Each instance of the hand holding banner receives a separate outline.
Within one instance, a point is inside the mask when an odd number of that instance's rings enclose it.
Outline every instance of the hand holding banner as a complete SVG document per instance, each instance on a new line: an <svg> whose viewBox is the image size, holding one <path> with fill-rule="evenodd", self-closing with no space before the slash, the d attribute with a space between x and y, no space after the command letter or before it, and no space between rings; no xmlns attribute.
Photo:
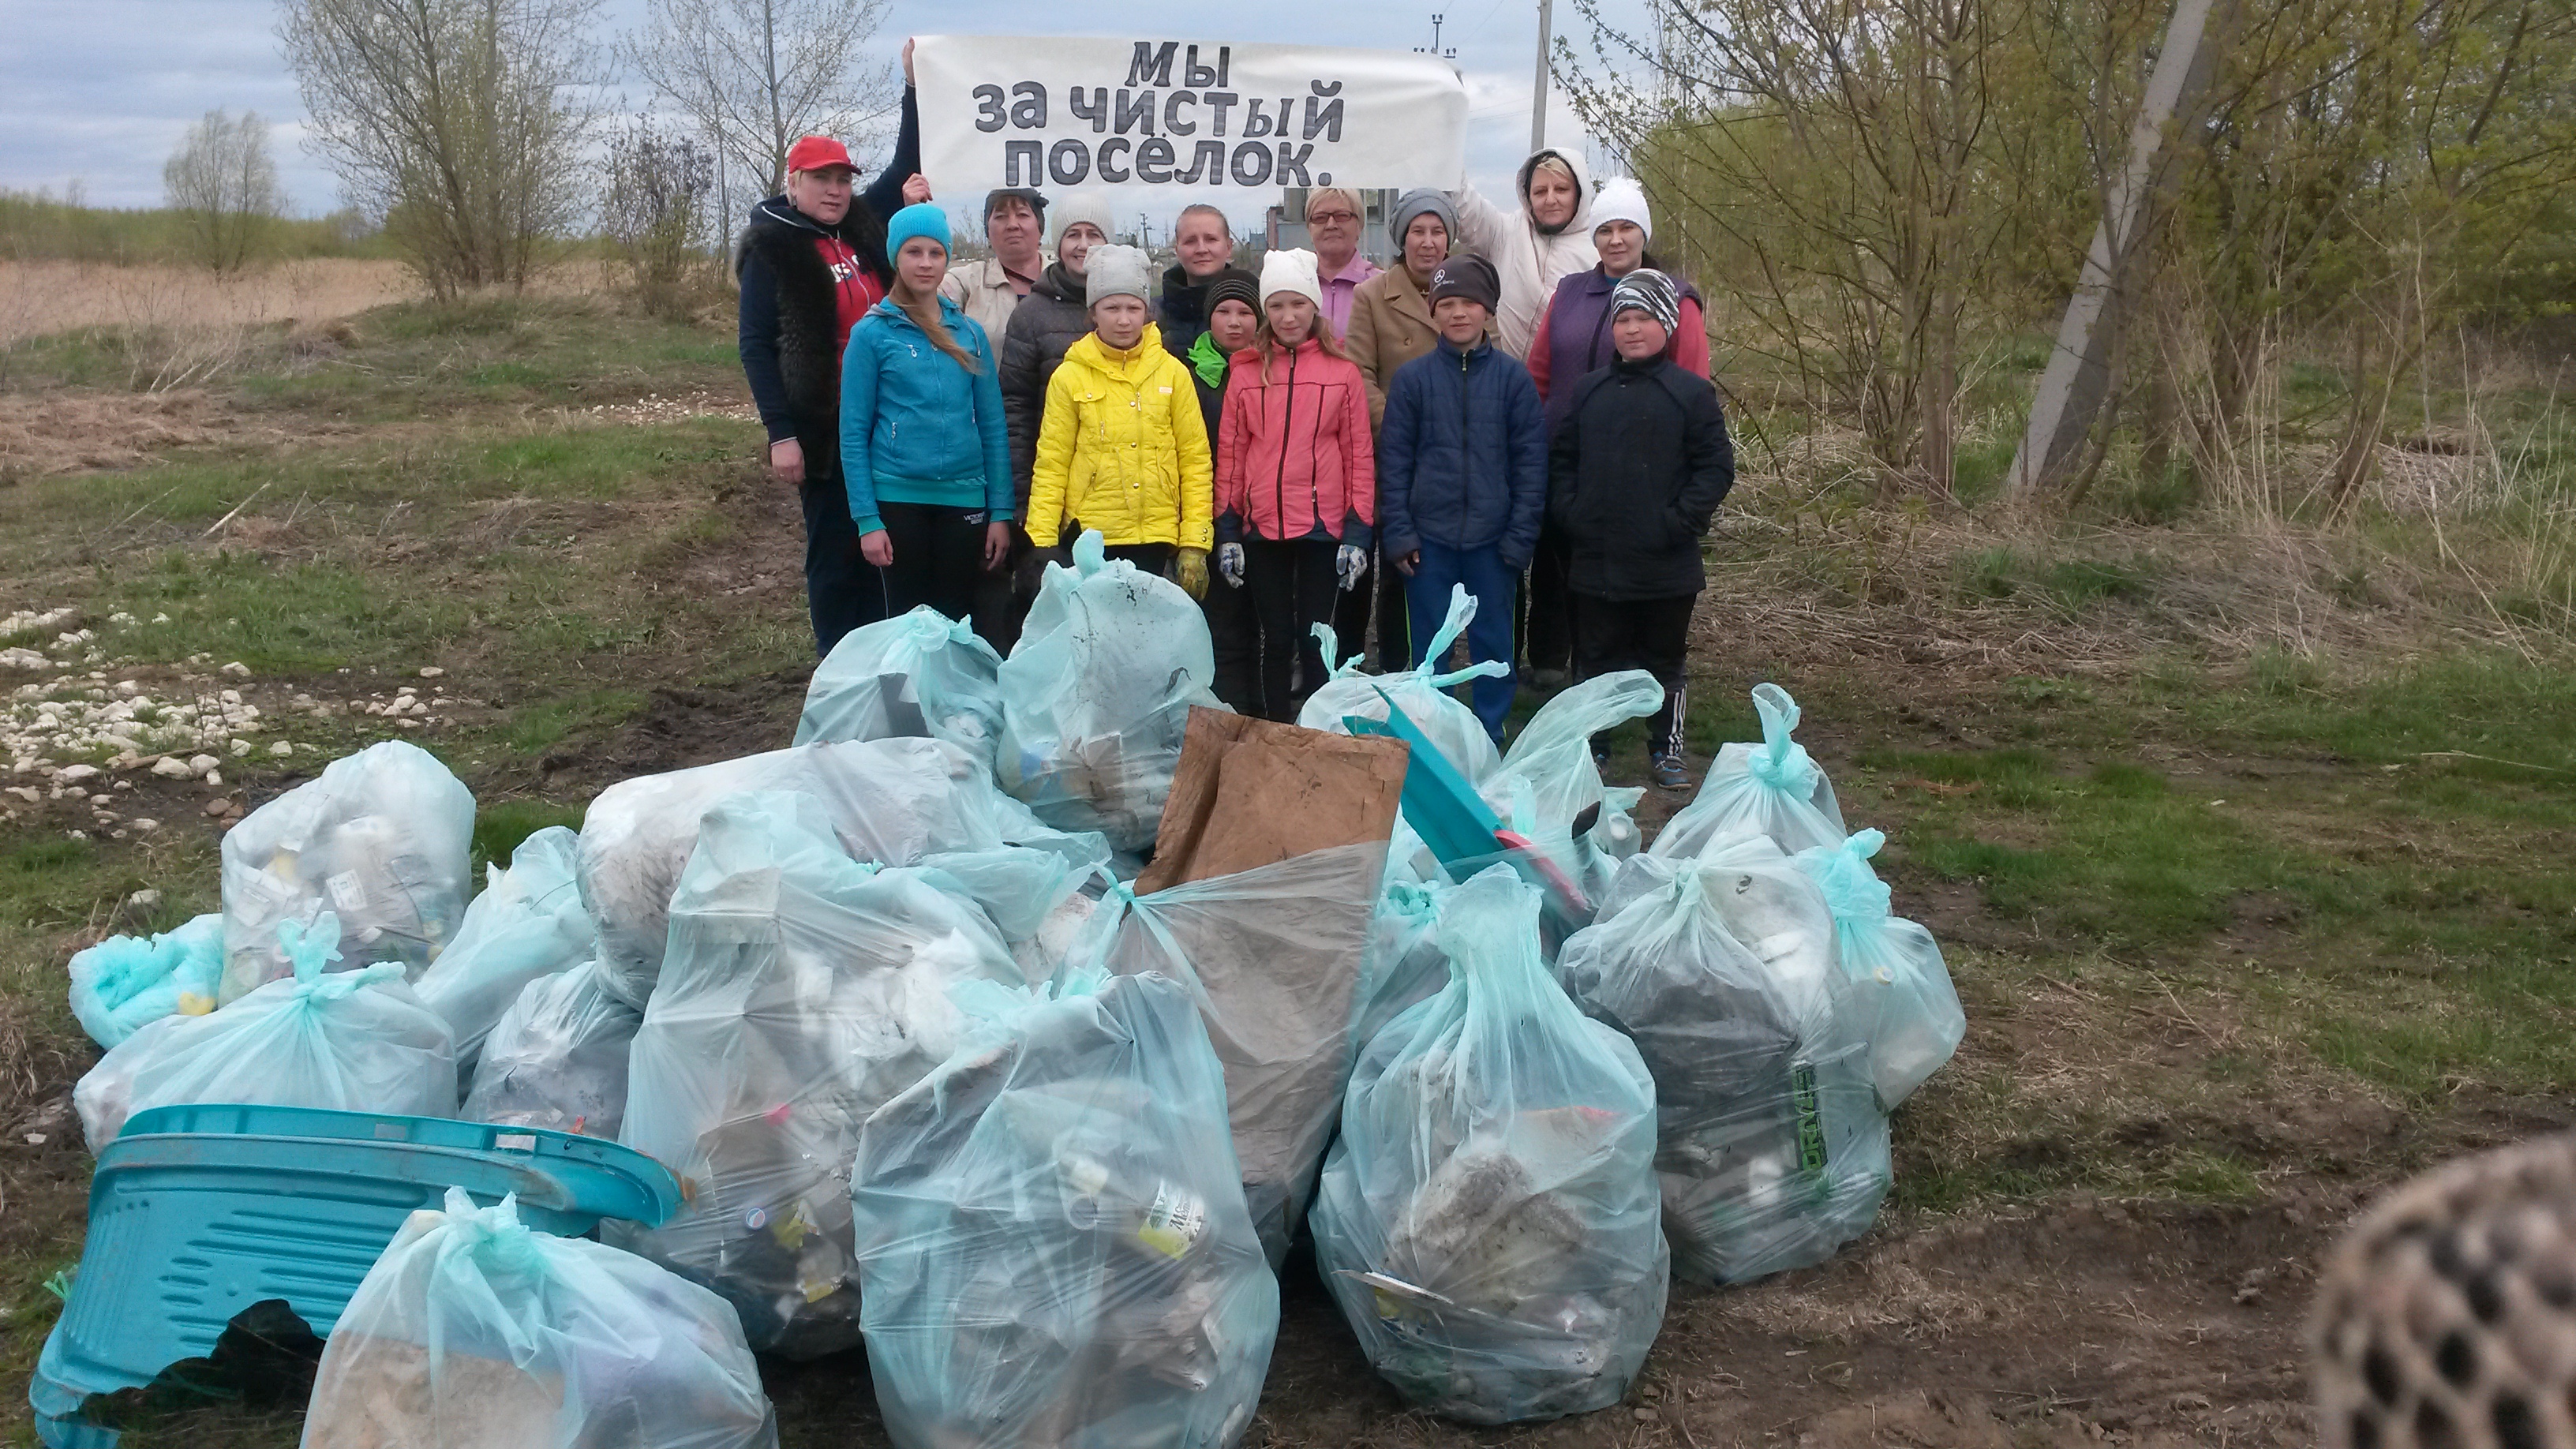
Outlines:
<svg viewBox="0 0 2576 1449"><path fill-rule="evenodd" d="M1068 188L1096 185L1455 187L1463 182L1467 96L1455 67L1434 56L1372 50L1173 40L934 36L916 39L913 61L921 120L923 172L942 196L968 196L999 185Z"/></svg>

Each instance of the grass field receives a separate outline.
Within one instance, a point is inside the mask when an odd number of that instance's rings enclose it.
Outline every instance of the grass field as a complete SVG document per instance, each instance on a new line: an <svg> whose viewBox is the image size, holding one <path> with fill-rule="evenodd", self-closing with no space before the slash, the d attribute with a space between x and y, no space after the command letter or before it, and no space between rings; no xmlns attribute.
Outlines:
<svg viewBox="0 0 2576 1449"><path fill-rule="evenodd" d="M1897 1192L1875 1233L1828 1266L1728 1293L1678 1289L1646 1381L1630 1405L1576 1422L1473 1435L1408 1414L1367 1371L1308 1270L1291 1269L1281 1343L1253 1444L2294 1444L2308 1441L2299 1338L2313 1256L2369 1193L2450 1153L2576 1122L2576 668L2562 595L2576 433L2544 392L2478 397L2495 465L2430 514L2391 492L2348 523L2238 514L2117 491L2085 516L2041 523L1876 502L1835 431L1778 409L1739 419L1747 471L1713 548L1694 652L1697 748L1752 735L1748 686L1771 678L1795 692L1851 824L1884 828L1896 906L1940 937L1971 1018L1965 1048L1897 1117ZM77 611L0 646L54 648L59 630L93 628L97 661L0 682L242 693L270 723L218 788L140 776L112 804L0 797L0 1409L0 1437L27 1438L18 1392L56 1307L43 1284L78 1258L87 1158L62 1103L93 1055L64 1006L64 959L107 929L163 928L212 905L222 823L359 743L400 734L448 759L484 802L477 851L493 857L617 778L784 744L810 667L795 506L760 475L728 332L637 320L589 299L367 311L324 349L265 335L209 380L185 438L131 446L116 464L0 473L0 611ZM91 329L19 340L0 390L0 416L141 416L125 335ZM884 1443L860 1358L770 1369L788 1445ZM129 1444L287 1445L296 1415L253 1403L144 1416ZM366 714L405 687L433 702L423 716ZM24 730L42 690L0 699L0 724Z"/></svg>

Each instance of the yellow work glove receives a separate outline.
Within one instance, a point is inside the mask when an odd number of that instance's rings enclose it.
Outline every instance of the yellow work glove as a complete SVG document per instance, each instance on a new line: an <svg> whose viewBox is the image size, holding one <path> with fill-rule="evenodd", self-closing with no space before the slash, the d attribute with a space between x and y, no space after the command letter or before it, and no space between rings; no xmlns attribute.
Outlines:
<svg viewBox="0 0 2576 1449"><path fill-rule="evenodd" d="M1194 600L1202 600L1206 593L1209 580L1206 549L1185 548L1178 551L1177 582Z"/></svg>

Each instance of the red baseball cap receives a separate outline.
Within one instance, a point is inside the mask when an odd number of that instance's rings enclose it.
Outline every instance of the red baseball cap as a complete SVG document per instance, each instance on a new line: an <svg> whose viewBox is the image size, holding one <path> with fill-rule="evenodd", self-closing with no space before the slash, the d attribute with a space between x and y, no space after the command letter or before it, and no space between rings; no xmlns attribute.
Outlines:
<svg viewBox="0 0 2576 1449"><path fill-rule="evenodd" d="M787 152L787 166L790 171L810 171L830 167L839 167L855 172L856 168L845 146L838 141L827 137L809 135L798 139Z"/></svg>

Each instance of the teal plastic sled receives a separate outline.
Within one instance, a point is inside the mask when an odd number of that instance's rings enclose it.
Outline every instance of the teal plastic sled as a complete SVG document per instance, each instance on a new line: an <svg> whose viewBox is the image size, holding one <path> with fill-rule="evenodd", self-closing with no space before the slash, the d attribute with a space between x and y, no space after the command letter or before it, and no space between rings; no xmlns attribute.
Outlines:
<svg viewBox="0 0 2576 1449"><path fill-rule="evenodd" d="M90 1396L149 1385L172 1363L208 1355L232 1317L258 1302L281 1299L318 1335L328 1336L357 1286L411 1212L441 1206L448 1186L462 1187L482 1206L515 1192L521 1222L564 1237L586 1234L605 1216L658 1224L679 1210L680 1184L654 1159L611 1142L549 1131L420 1117L267 1106L178 1105L138 1112L96 1161L85 1247L72 1292L44 1347L28 1393L41 1440L52 1449L109 1449L118 1432L82 1417Z"/></svg>

